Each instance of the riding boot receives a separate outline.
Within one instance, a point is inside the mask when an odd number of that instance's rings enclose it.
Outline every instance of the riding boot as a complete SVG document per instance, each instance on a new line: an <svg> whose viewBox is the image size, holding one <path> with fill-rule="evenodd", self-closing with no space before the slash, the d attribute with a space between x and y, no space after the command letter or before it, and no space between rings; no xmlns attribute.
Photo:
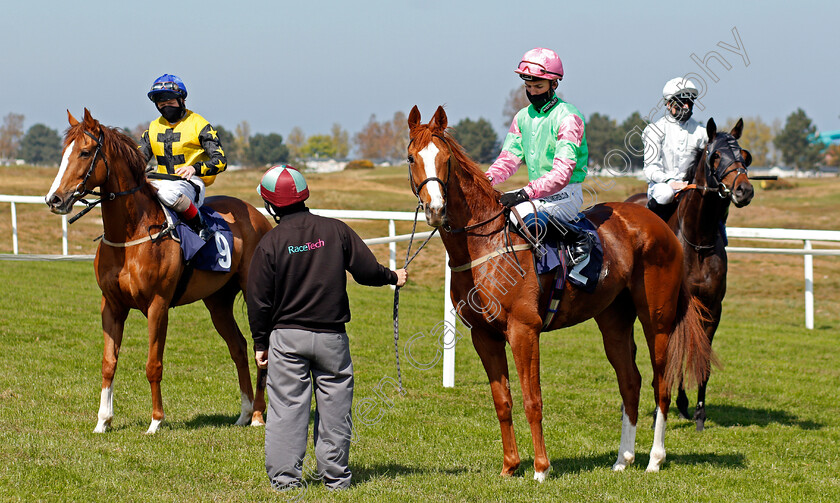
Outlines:
<svg viewBox="0 0 840 503"><path fill-rule="evenodd" d="M185 219L184 223L197 234L199 238L206 242L212 237L212 234L203 218L202 214L199 210L194 218L189 219Z"/></svg>
<svg viewBox="0 0 840 503"><path fill-rule="evenodd" d="M592 235L576 226L560 221L556 221L561 239L565 244L570 265L575 266L583 262L590 253L594 245Z"/></svg>
<svg viewBox="0 0 840 503"><path fill-rule="evenodd" d="M658 215L661 219L667 223L670 218L673 214L676 209L677 205L676 201L666 204L662 204L658 203L654 198L650 198L647 203L646 207Z"/></svg>

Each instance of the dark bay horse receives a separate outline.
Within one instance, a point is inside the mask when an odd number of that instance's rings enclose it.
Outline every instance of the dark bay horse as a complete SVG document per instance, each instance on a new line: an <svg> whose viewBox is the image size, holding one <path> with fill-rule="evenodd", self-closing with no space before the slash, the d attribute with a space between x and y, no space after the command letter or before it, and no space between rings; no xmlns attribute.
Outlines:
<svg viewBox="0 0 840 503"><path fill-rule="evenodd" d="M685 177L689 185L678 194L676 208L668 220L668 224L682 244L687 282L691 295L700 301L710 312L704 323L704 330L710 346L721 318L723 299L725 295L728 265L724 239L719 223L725 223L730 203L738 207L748 206L755 192L748 177L747 168L752 160L749 152L740 148L737 141L741 136L743 129L743 120L739 119L730 133L718 132L714 119L707 121L708 142L705 149L698 150ZM709 377L699 382L696 408L693 417L697 431L702 431L706 420L705 397ZM681 417L689 418L688 401L684 388L681 384L676 402ZM647 194L635 194L626 201L644 205L648 203Z"/></svg>
<svg viewBox="0 0 840 503"><path fill-rule="evenodd" d="M621 439L614 470L622 470L635 461L635 440L641 380L634 358L633 325L637 316L643 326L653 369L653 389L659 412L647 471L658 471L665 458L664 435L672 385L675 379L704 380L710 369L711 351L701 325L701 306L691 299L684 284L682 250L678 240L661 219L638 205L622 203L599 204L587 212L587 218L596 226L604 247L604 262L598 285L591 294L568 284L562 292L557 315L548 327L543 327L545 311L552 288L553 274L538 276L532 264L532 252L525 239L513 234L506 243L505 220L499 192L493 189L483 173L447 132L447 116L440 106L428 124L422 124L416 105L409 114L410 141L408 155L411 186L423 205L428 224L439 228L453 267L451 295L462 320L471 328L472 341L486 371L502 433L503 457L502 475L512 475L520 465L512 421L512 406L505 343L510 345L521 385L524 409L530 426L534 449L535 480L544 481L550 468L543 437L539 339L541 331L568 327L594 317L602 334L605 352L615 371L623 404Z"/></svg>
<svg viewBox="0 0 840 503"><path fill-rule="evenodd" d="M247 344L234 318L233 307L237 292L245 290L250 259L259 240L272 227L266 218L249 203L230 197L208 197L206 204L216 210L228 223L233 235L233 242L230 248L230 273L194 271L178 300L173 302L179 280L185 269L178 243L169 237L148 239L165 226L165 216L154 189L145 178L146 162L131 139L114 129L103 126L85 109L84 121L79 122L68 112L69 127L65 135L63 156L59 171L45 199L53 214L68 214L75 202L90 193L101 197L104 233L94 260L95 275L102 294L101 313L104 342L100 404L95 432L104 432L110 427L113 416L113 382L126 319L130 309L139 309L148 320L149 346L146 371L152 394L152 420L147 433L156 433L164 417L161 384L169 308L203 299L216 329L225 341L236 367L241 395L241 414L235 424L262 425L265 407L264 380L258 371L256 402L250 378ZM98 187L102 193L91 192Z"/></svg>

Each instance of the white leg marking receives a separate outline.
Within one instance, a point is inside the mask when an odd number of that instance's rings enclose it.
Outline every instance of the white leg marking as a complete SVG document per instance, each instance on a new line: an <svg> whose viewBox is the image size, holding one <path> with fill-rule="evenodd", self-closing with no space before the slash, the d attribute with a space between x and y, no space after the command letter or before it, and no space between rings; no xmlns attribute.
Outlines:
<svg viewBox="0 0 840 503"><path fill-rule="evenodd" d="M98 419L97 424L94 430L94 433L103 433L109 429L110 427L113 416L113 383L112 385L101 390L100 401L100 407L98 413Z"/></svg>
<svg viewBox="0 0 840 503"><path fill-rule="evenodd" d="M635 448L636 426L631 424L628 416L622 406L622 424L621 437L617 460L612 468L615 471L623 471L629 465L633 464L635 460Z"/></svg>
<svg viewBox="0 0 840 503"><path fill-rule="evenodd" d="M240 417L236 420L236 425L241 426L246 425L250 423L253 412L253 401L249 400L247 395L245 393L241 393L241 412Z"/></svg>
<svg viewBox="0 0 840 503"><path fill-rule="evenodd" d="M164 419L158 420L154 420L154 418L151 422L146 434L155 434L158 430L163 420Z"/></svg>
<svg viewBox="0 0 840 503"><path fill-rule="evenodd" d="M534 477L534 481L535 480L541 483L545 481L551 471L551 466L549 465L547 469L545 471L541 472L535 471Z"/></svg>
<svg viewBox="0 0 840 503"><path fill-rule="evenodd" d="M658 472L666 457L664 441L664 437L666 426L666 421L661 410L657 409L654 432L654 437L652 449L650 455L650 460L646 470L648 472Z"/></svg>
<svg viewBox="0 0 840 503"><path fill-rule="evenodd" d="M439 150L431 141L419 154L423 161L427 178L437 177L435 161L435 158ZM440 182L430 181L424 185L428 192L431 198L429 206L433 211L440 211L443 207L443 199Z"/></svg>
<svg viewBox="0 0 840 503"><path fill-rule="evenodd" d="M74 146L75 142L71 142L65 150L63 154L62 160L59 169L58 173L51 186L48 194L46 195L45 200L48 202L54 194L58 188L69 163L69 158Z"/></svg>

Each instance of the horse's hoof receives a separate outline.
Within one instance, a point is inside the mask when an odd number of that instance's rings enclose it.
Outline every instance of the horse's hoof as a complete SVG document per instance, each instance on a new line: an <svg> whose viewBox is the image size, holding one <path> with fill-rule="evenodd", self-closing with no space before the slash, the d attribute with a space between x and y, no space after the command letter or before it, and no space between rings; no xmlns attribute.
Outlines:
<svg viewBox="0 0 840 503"><path fill-rule="evenodd" d="M688 412L681 409L678 410L678 415L679 419L688 420L689 418Z"/></svg>
<svg viewBox="0 0 840 503"><path fill-rule="evenodd" d="M613 471L624 471L627 466L632 465L635 461L635 454L630 452L625 452L622 454L620 453L618 458L616 462L612 467Z"/></svg>
<svg viewBox="0 0 840 503"><path fill-rule="evenodd" d="M111 428L111 420L110 418L106 420L98 420L97 424L93 432L96 433L104 433Z"/></svg>
<svg viewBox="0 0 840 503"><path fill-rule="evenodd" d="M252 417L250 425L256 427L265 426L265 420L264 420L262 412L258 411L254 411L252 415Z"/></svg>
<svg viewBox="0 0 840 503"><path fill-rule="evenodd" d="M509 467L504 467L501 472L499 476L507 478L514 476L513 475L516 471L518 468L518 464L517 466Z"/></svg>
<svg viewBox="0 0 840 503"><path fill-rule="evenodd" d="M697 420L696 423L696 430L697 432L701 432L704 431L704 420Z"/></svg>
<svg viewBox="0 0 840 503"><path fill-rule="evenodd" d="M546 469L546 470L541 472L537 471L535 471L534 476L534 480L535 480L541 483L545 481L547 478L551 470L551 466L549 465Z"/></svg>
<svg viewBox="0 0 840 503"><path fill-rule="evenodd" d="M157 432L162 422L162 418L161 420L155 420L153 419L147 431L145 432L147 435L154 434Z"/></svg>
<svg viewBox="0 0 840 503"><path fill-rule="evenodd" d="M645 472L651 473L660 471L660 468L664 463L666 456L665 451L661 452L651 452L651 457L648 465Z"/></svg>
<svg viewBox="0 0 840 503"><path fill-rule="evenodd" d="M238 426L244 426L250 424L251 418L251 413L249 413L243 412L239 417L235 423Z"/></svg>

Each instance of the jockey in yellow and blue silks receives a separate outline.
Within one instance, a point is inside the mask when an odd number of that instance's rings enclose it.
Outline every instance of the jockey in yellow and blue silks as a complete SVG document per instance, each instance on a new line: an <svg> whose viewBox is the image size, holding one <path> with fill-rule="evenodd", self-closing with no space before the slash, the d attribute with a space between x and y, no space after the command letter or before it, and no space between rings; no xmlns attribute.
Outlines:
<svg viewBox="0 0 840 503"><path fill-rule="evenodd" d="M574 265L581 263L590 252L592 245L590 234L568 223L576 219L583 203L582 183L587 173L588 153L584 118L576 107L560 99L554 92L564 75L562 61L554 51L543 48L536 48L526 52L515 71L525 83L525 91L531 105L520 110L514 118L498 159L491 165L486 174L493 185L504 182L525 162L528 170L529 182L523 189L501 195L500 203L508 207L515 207L532 233L541 236L547 232L556 231L567 246L570 262Z"/></svg>
<svg viewBox="0 0 840 503"><path fill-rule="evenodd" d="M154 156L158 164L157 173L179 176L182 180L166 180L154 179L149 182L157 188L160 201L181 215L183 221L205 241L209 239L211 235L198 209L204 201L206 186L212 184L217 174L226 169L226 158L216 131L204 118L185 107L187 91L183 81L175 75L165 74L155 80L147 95L154 103L161 117L151 122L149 128L143 135L140 148L147 160Z"/></svg>

